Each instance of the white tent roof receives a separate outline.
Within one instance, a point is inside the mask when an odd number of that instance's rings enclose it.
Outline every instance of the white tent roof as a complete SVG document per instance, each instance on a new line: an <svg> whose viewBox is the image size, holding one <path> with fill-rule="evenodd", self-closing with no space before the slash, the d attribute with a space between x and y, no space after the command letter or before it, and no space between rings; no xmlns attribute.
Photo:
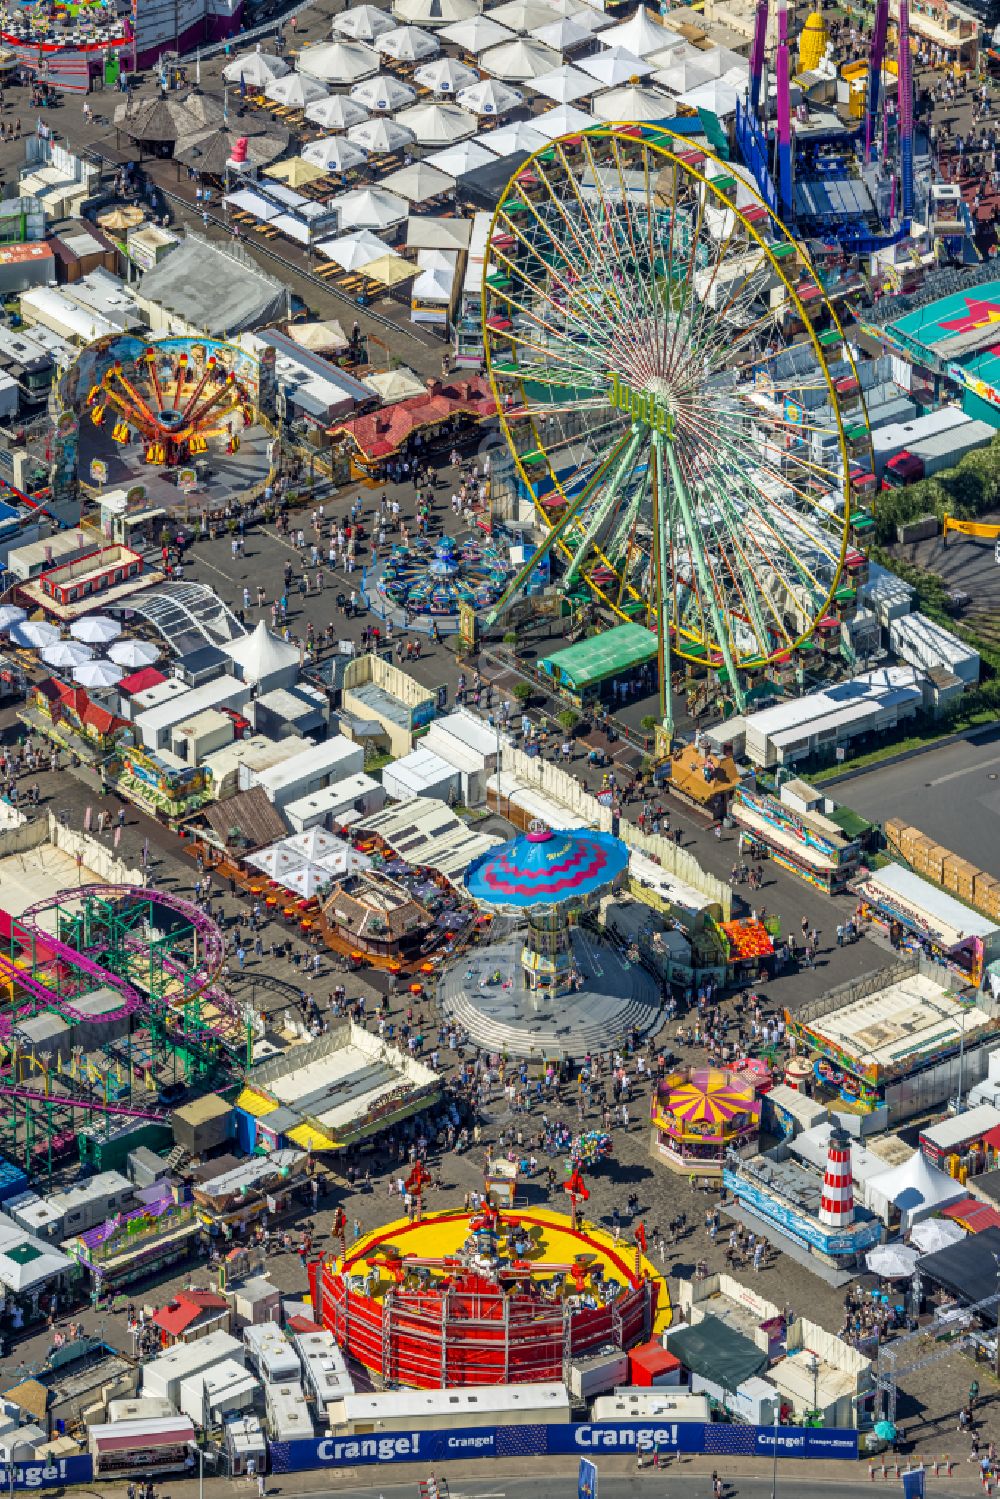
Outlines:
<svg viewBox="0 0 1000 1499"><path fill-rule="evenodd" d="M646 57L667 45L671 39L662 25L652 20L649 11L641 5L630 19L601 33L600 40L603 45L611 47L623 47L641 57Z"/></svg>
<svg viewBox="0 0 1000 1499"><path fill-rule="evenodd" d="M511 123L498 129L484 132L476 138L475 143L483 146L496 156L501 157L523 151L531 153L545 146L547 138L526 122L520 121Z"/></svg>
<svg viewBox="0 0 1000 1499"><path fill-rule="evenodd" d="M412 63L437 55L441 50L439 41L433 34L416 26L402 26L383 33L376 39L375 46L380 53L400 62Z"/></svg>
<svg viewBox="0 0 1000 1499"><path fill-rule="evenodd" d="M237 57L223 69L223 77L227 82L239 84L241 76L247 85L263 87L274 79L284 77L291 71L288 64L282 58L263 52L248 52Z"/></svg>
<svg viewBox="0 0 1000 1499"><path fill-rule="evenodd" d="M264 91L267 98L280 105L293 109L302 109L307 105L327 96L327 89L315 79L299 73L294 73L275 80L266 86Z"/></svg>
<svg viewBox="0 0 1000 1499"><path fill-rule="evenodd" d="M342 840L336 840L337 848L321 856L317 861L318 867L322 870L324 880L343 877L371 867L371 858Z"/></svg>
<svg viewBox="0 0 1000 1499"><path fill-rule="evenodd" d="M667 67L660 69L652 75L652 80L661 85L673 95L681 95L712 80L712 73L698 59L685 59L673 62Z"/></svg>
<svg viewBox="0 0 1000 1499"><path fill-rule="evenodd" d="M377 73L380 65L377 53L369 46L362 42L337 40L303 49L298 58L298 72L325 83L342 84L352 83Z"/></svg>
<svg viewBox="0 0 1000 1499"><path fill-rule="evenodd" d="M458 101L463 108L478 116L498 117L508 113L522 102L523 96L520 92L503 83L491 78L483 79L461 91Z"/></svg>
<svg viewBox="0 0 1000 1499"><path fill-rule="evenodd" d="M330 874L319 865L311 862L306 862L300 867L282 878L283 887L307 900L312 898L320 887L331 879Z"/></svg>
<svg viewBox="0 0 1000 1499"><path fill-rule="evenodd" d="M622 48L609 48L608 50L595 56L580 60L579 65L581 69L606 87L612 87L629 82L633 79L645 77L654 71L654 67L629 50Z"/></svg>
<svg viewBox="0 0 1000 1499"><path fill-rule="evenodd" d="M596 123L593 115L571 105L557 105L553 109L533 118L533 127L545 135L548 139L553 140L560 136L574 134L593 127Z"/></svg>
<svg viewBox="0 0 1000 1499"><path fill-rule="evenodd" d="M457 179L463 175L479 167L495 161L496 157L475 142L467 140L423 158L426 163Z"/></svg>
<svg viewBox="0 0 1000 1499"><path fill-rule="evenodd" d="M590 40L592 33L589 27L580 23L576 17L560 17L533 29L530 34L535 39L560 51L571 49Z"/></svg>
<svg viewBox="0 0 1000 1499"><path fill-rule="evenodd" d="M412 103L416 97L416 89L389 74L380 74L352 86L350 90L350 97L374 112L388 112Z"/></svg>
<svg viewBox="0 0 1000 1499"><path fill-rule="evenodd" d="M391 17L383 10L374 5L365 3L346 10L333 20L333 32L354 40L370 42L383 32L393 29L394 23Z"/></svg>
<svg viewBox="0 0 1000 1499"><path fill-rule="evenodd" d="M401 111L396 117L397 123L412 131L418 143L425 146L446 146L471 137L478 128L475 116L454 103L423 102Z"/></svg>
<svg viewBox="0 0 1000 1499"><path fill-rule="evenodd" d="M408 216L408 206L404 200L382 189L367 187L342 194L330 200L328 206L337 210L342 222L373 230L382 230L401 222Z"/></svg>
<svg viewBox="0 0 1000 1499"><path fill-rule="evenodd" d="M299 662L299 652L297 648L282 640L271 632L262 618L254 631L222 647L225 654L241 667L243 682L256 683Z"/></svg>
<svg viewBox="0 0 1000 1499"><path fill-rule="evenodd" d="M412 132L392 119L380 117L361 122L349 128L347 132L348 140L370 154L378 155L391 153L413 143L415 138Z"/></svg>
<svg viewBox="0 0 1000 1499"><path fill-rule="evenodd" d="M720 117L735 114L741 90L718 80L713 80L688 91L680 97L680 103L694 109L703 109Z"/></svg>
<svg viewBox="0 0 1000 1499"><path fill-rule="evenodd" d="M598 86L593 78L579 69L568 64L564 65L533 80L530 85L534 91L547 97L560 104L571 104L576 100L593 93Z"/></svg>
<svg viewBox="0 0 1000 1499"><path fill-rule="evenodd" d="M346 271L356 271L387 254L387 245L368 229L356 231L321 242L315 246L316 250L327 258L333 260Z"/></svg>
<svg viewBox="0 0 1000 1499"><path fill-rule="evenodd" d="M327 171L347 171L364 163L367 158L366 152L358 146L340 136L331 135L312 142L303 147L302 158L308 162Z"/></svg>
<svg viewBox="0 0 1000 1499"><path fill-rule="evenodd" d="M310 861L316 861L340 847L344 846L342 840L322 828L314 827L282 840L278 845L279 848L284 847Z"/></svg>
<svg viewBox="0 0 1000 1499"><path fill-rule="evenodd" d="M509 28L483 15L475 15L466 20L460 21L443 28L440 34L441 38L453 44L468 54L477 54L501 43L513 40L514 34Z"/></svg>
<svg viewBox="0 0 1000 1499"><path fill-rule="evenodd" d="M504 80L527 81L552 71L561 63L561 56L559 52L536 41L519 38L514 41L490 48L481 55L482 66L495 76Z"/></svg>
<svg viewBox="0 0 1000 1499"><path fill-rule="evenodd" d="M391 404L397 401L426 395L426 383L405 367L389 371L372 373L364 377L362 382L378 396L384 404Z"/></svg>
<svg viewBox="0 0 1000 1499"><path fill-rule="evenodd" d="M383 185L387 190L412 202L420 203L451 191L455 185L455 179L427 164L425 160L398 169L383 179Z"/></svg>
<svg viewBox="0 0 1000 1499"><path fill-rule="evenodd" d="M74 1261L43 1241L10 1224L2 1224L0 1228L0 1285L15 1293L26 1292L73 1268ZM37 1252L31 1255L20 1253L26 1247ZM17 1256L12 1258L12 1250Z"/></svg>
<svg viewBox="0 0 1000 1499"><path fill-rule="evenodd" d="M282 882L296 870L302 868L307 862L302 854L285 846L282 841L247 857L245 862L252 867L260 870L270 878Z"/></svg>
<svg viewBox="0 0 1000 1499"><path fill-rule="evenodd" d="M448 56L442 56L416 68L413 75L415 82L424 88L431 88L435 93L453 95L461 89L478 81L479 75L475 69Z"/></svg>
<svg viewBox="0 0 1000 1499"><path fill-rule="evenodd" d="M306 118L329 130L344 130L368 119L368 111L358 102L343 95L334 95L307 105L305 112Z"/></svg>
<svg viewBox="0 0 1000 1499"><path fill-rule="evenodd" d="M476 15L478 11L476 0L395 0L392 13L400 22L430 27L440 27L464 21Z"/></svg>
<svg viewBox="0 0 1000 1499"><path fill-rule="evenodd" d="M937 1209L967 1194L962 1184L929 1163L922 1151L915 1150L909 1160L871 1180L869 1190L871 1197L878 1197L900 1209L904 1230L918 1220L932 1215Z"/></svg>
<svg viewBox="0 0 1000 1499"><path fill-rule="evenodd" d="M675 102L666 92L646 86L626 85L608 91L597 96L592 103L593 114L598 118L609 121L653 121L671 118L675 115L676 107Z"/></svg>
<svg viewBox="0 0 1000 1499"><path fill-rule="evenodd" d="M526 33L555 19L551 6L544 0L504 0L504 3L494 6L485 13L488 17L518 33Z"/></svg>

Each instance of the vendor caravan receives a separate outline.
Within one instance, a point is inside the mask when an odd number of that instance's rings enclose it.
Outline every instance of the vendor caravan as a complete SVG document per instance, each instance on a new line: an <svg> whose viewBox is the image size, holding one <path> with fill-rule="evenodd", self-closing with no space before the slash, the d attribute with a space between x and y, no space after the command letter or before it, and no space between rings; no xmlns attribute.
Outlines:
<svg viewBox="0 0 1000 1499"><path fill-rule="evenodd" d="M672 441L675 434L675 415L661 404L651 392L637 390L621 381L617 373L610 375L609 398L612 406L631 416L633 420L642 423Z"/></svg>

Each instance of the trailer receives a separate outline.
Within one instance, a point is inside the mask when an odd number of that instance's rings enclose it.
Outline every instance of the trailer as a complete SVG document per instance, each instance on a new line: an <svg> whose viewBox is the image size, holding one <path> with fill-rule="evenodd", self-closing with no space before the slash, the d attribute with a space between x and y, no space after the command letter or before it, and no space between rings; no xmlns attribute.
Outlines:
<svg viewBox="0 0 1000 1499"><path fill-rule="evenodd" d="M183 1415L94 1425L89 1428L89 1449L94 1462L94 1479L123 1479L155 1473L183 1473L193 1469L192 1447L195 1435L193 1422Z"/></svg>
<svg viewBox="0 0 1000 1499"><path fill-rule="evenodd" d="M331 1436L342 1436L396 1430L410 1431L439 1428L564 1423L570 1420L570 1402L566 1387L560 1383L526 1383L438 1390L413 1390L347 1395L329 1404Z"/></svg>

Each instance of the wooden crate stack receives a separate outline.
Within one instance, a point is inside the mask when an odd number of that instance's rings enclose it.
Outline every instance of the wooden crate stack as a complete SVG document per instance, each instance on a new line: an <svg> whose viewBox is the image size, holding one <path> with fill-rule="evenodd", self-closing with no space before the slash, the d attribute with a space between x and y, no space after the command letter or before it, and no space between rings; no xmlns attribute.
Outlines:
<svg viewBox="0 0 1000 1499"><path fill-rule="evenodd" d="M882 826L887 845L918 873L938 884L966 903L974 906L993 920L1000 921L1000 880L983 871L898 818L890 818Z"/></svg>

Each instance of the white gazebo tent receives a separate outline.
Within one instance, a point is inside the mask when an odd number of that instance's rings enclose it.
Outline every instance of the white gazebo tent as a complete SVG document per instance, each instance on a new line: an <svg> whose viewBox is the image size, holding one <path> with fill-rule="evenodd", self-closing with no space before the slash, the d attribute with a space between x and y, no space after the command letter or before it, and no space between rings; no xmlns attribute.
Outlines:
<svg viewBox="0 0 1000 1499"><path fill-rule="evenodd" d="M496 161L496 157L482 146L473 141L467 140L425 157L423 162L445 173L457 180L466 174L480 167Z"/></svg>
<svg viewBox="0 0 1000 1499"><path fill-rule="evenodd" d="M598 95L592 102L594 117L611 122L618 121L658 121L674 117L677 103L666 92L646 86L626 85Z"/></svg>
<svg viewBox="0 0 1000 1499"><path fill-rule="evenodd" d="M482 54L481 63L486 70L502 81L527 82L554 70L561 63L561 56L557 51L534 40L519 38L514 41L490 48Z"/></svg>
<svg viewBox="0 0 1000 1499"><path fill-rule="evenodd" d="M571 50L591 40L593 34L589 27L580 23L576 17L561 17L533 29L530 34L535 39L563 53Z"/></svg>
<svg viewBox="0 0 1000 1499"><path fill-rule="evenodd" d="M520 92L494 79L486 78L461 91L457 101L463 108L478 116L497 118L509 113L521 104L523 97Z"/></svg>
<svg viewBox="0 0 1000 1499"><path fill-rule="evenodd" d="M494 6L485 13L488 17L516 32L525 34L552 21L554 16L551 6L544 0L504 0L504 3Z"/></svg>
<svg viewBox="0 0 1000 1499"><path fill-rule="evenodd" d="M431 166L424 160L414 162L397 170L383 179L382 186L387 190L414 203L423 203L452 191L455 186L455 179Z"/></svg>
<svg viewBox="0 0 1000 1499"><path fill-rule="evenodd" d="M307 861L302 853L291 849L279 842L248 856L245 862L252 867L258 869L269 878L284 884L289 876L297 870L305 867Z"/></svg>
<svg viewBox="0 0 1000 1499"><path fill-rule="evenodd" d="M402 26L386 32L376 39L375 46L380 54L391 57L397 62L408 63L419 62L438 54L441 50L440 43L434 35L415 26Z"/></svg>
<svg viewBox="0 0 1000 1499"><path fill-rule="evenodd" d="M380 65L378 54L366 43L339 40L302 49L298 59L298 71L318 81L343 86L377 74Z"/></svg>
<svg viewBox="0 0 1000 1499"><path fill-rule="evenodd" d="M394 23L391 17L383 10L371 4L364 3L346 10L333 20L333 32L355 41L373 42L382 33L393 29Z"/></svg>
<svg viewBox="0 0 1000 1499"><path fill-rule="evenodd" d="M343 841L331 833L319 827L312 827L281 841L277 846L286 848L310 862L317 862L324 856L343 846Z"/></svg>
<svg viewBox="0 0 1000 1499"><path fill-rule="evenodd" d="M479 75L475 69L448 56L442 56L416 68L413 75L414 80L421 88L430 88L433 92L443 95L454 95L460 90L478 81Z"/></svg>
<svg viewBox="0 0 1000 1499"><path fill-rule="evenodd" d="M492 131L486 131L476 138L474 144L480 144L499 157L510 155L523 151L529 154L545 146L548 138L524 121L518 121L501 127Z"/></svg>
<svg viewBox="0 0 1000 1499"><path fill-rule="evenodd" d="M380 188L364 187L338 196L330 200L328 205L339 213L341 223L348 223L360 229L368 229L374 232L390 228L404 221L408 215L408 206L404 200ZM387 248L383 245L383 254Z"/></svg>
<svg viewBox="0 0 1000 1499"><path fill-rule="evenodd" d="M387 113L411 104L416 99L416 89L389 74L380 74L354 85L350 88L350 98L362 105L373 113Z"/></svg>
<svg viewBox="0 0 1000 1499"><path fill-rule="evenodd" d="M318 124L321 128L333 131L342 131L365 121L369 118L368 111L358 102L344 95L334 95L307 105L305 112L306 119Z"/></svg>
<svg viewBox="0 0 1000 1499"><path fill-rule="evenodd" d="M909 1159L898 1166L871 1179L867 1186L867 1202L871 1210L888 1221L894 1208L900 1214L900 1232L906 1232L916 1223L931 1216L945 1206L968 1194L961 1183L929 1163L922 1151L917 1149Z"/></svg>
<svg viewBox="0 0 1000 1499"><path fill-rule="evenodd" d="M367 159L367 153L356 145L340 136L328 136L312 142L303 147L301 154L303 159L327 171L346 172L362 165Z"/></svg>
<svg viewBox="0 0 1000 1499"><path fill-rule="evenodd" d="M320 242L315 247L317 252L339 265L346 272L359 271L387 253L387 245L369 230L359 230Z"/></svg>
<svg viewBox="0 0 1000 1499"><path fill-rule="evenodd" d="M654 71L654 67L626 49L610 47L607 51L579 61L578 66L606 89L648 76Z"/></svg>
<svg viewBox="0 0 1000 1499"><path fill-rule="evenodd" d="M668 45L671 37L662 25L652 20L649 11L641 5L630 19L601 33L600 40L603 45L610 47L622 47L644 58Z"/></svg>
<svg viewBox="0 0 1000 1499"><path fill-rule="evenodd" d="M319 81L302 73L293 73L275 80L264 88L265 96L273 102L293 110L302 110L311 103L327 97L328 91Z"/></svg>
<svg viewBox="0 0 1000 1499"><path fill-rule="evenodd" d="M553 109L533 118L532 123L534 128L551 140L564 135L573 135L596 126L594 116L571 105L558 105Z"/></svg>
<svg viewBox="0 0 1000 1499"><path fill-rule="evenodd" d="M396 116L397 123L412 132L419 145L444 147L469 138L476 133L478 125L475 115L453 103L435 102L423 102L401 111Z"/></svg>
<svg viewBox="0 0 1000 1499"><path fill-rule="evenodd" d="M239 85L241 79L248 87L263 88L273 80L286 76L291 70L288 64L281 58L264 52L255 51L242 54L229 63L223 70L223 77L226 82Z"/></svg>
<svg viewBox="0 0 1000 1499"><path fill-rule="evenodd" d="M348 128L347 137L349 141L371 155L382 155L392 153L412 144L416 140L413 132L401 125L395 120L382 117L378 117Z"/></svg>
<svg viewBox="0 0 1000 1499"><path fill-rule="evenodd" d="M725 83L720 79L704 83L680 96L679 103L689 108L703 110L722 118L735 114L742 90Z"/></svg>
<svg viewBox="0 0 1000 1499"><path fill-rule="evenodd" d="M242 682L253 685L265 693L275 688L288 686L293 683L300 666L300 650L274 634L262 618L252 632L224 645L222 649L234 664L236 674Z"/></svg>
<svg viewBox="0 0 1000 1499"><path fill-rule="evenodd" d="M514 33L507 27L484 15L478 14L467 19L450 25L442 29L440 33L441 38L455 46L468 55L476 55L488 49L514 39Z"/></svg>
<svg viewBox="0 0 1000 1499"><path fill-rule="evenodd" d="M583 97L593 94L599 86L591 76L568 64L562 66L531 81L530 86L535 92L548 98L559 104L570 104Z"/></svg>

